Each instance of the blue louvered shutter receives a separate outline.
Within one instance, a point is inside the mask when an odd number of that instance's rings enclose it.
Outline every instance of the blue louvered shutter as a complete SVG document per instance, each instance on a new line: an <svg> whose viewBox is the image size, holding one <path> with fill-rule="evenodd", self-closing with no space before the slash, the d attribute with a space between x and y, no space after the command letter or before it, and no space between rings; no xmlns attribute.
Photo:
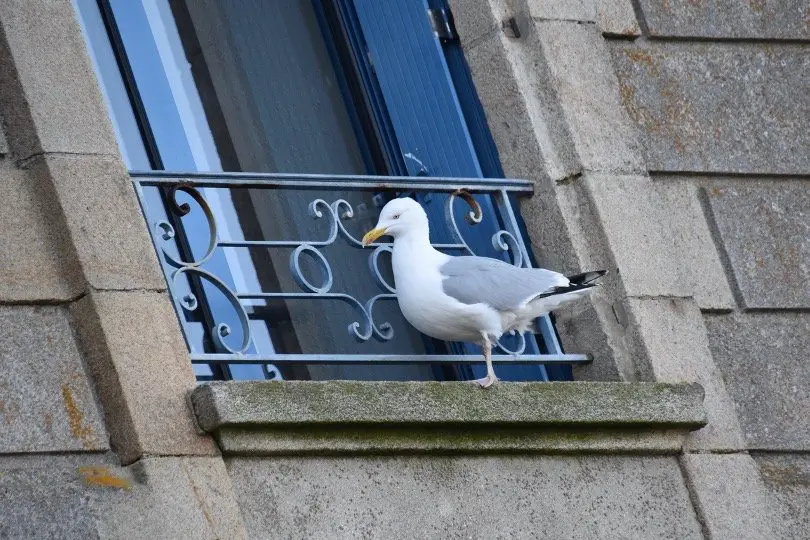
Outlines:
<svg viewBox="0 0 810 540"><path fill-rule="evenodd" d="M463 56L458 45L448 51L434 32L429 17L429 4L424 0L354 0L355 9L400 151L409 175L457 177L483 177L479 153L488 142L493 151L482 157L490 175L501 174L497 160L486 126L482 124L483 115L473 118L471 109L478 104L472 84L465 70L451 73L448 62L463 65ZM493 222L479 224L473 236L465 237L479 255L503 256L493 250L489 239L497 229ZM501 366L497 372L505 379L522 380L546 379L546 370L541 366ZM445 199L437 197L425 204L432 222L440 223L443 217ZM489 201L480 198L485 214L493 215L493 209ZM456 89L453 74L456 81L468 81L469 86ZM446 242L454 240L433 235L433 242ZM486 132L471 134L469 124ZM475 366L476 377L484 374L483 368ZM472 348L466 347L467 352L474 352Z"/></svg>

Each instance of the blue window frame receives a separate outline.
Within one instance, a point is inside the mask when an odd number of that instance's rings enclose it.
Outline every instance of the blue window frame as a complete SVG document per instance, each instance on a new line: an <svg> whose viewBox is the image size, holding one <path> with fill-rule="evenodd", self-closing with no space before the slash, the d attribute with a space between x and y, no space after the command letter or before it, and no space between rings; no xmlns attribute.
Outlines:
<svg viewBox="0 0 810 540"><path fill-rule="evenodd" d="M434 26L449 9L443 0L302 0L294 2L229 2L225 0L74 0L127 165L130 169L215 172L226 171L456 177L503 177L501 166L458 41L451 35L438 36ZM236 364L194 365L199 378L363 378L373 371L373 378L406 379L464 379L484 374L479 365L336 368ZM165 222L179 238L161 260L168 275L172 260L196 260L207 253L208 223L200 212L178 216L171 207L196 204L188 193L147 185L140 194L155 221ZM297 201L229 195L210 188L204 193L227 237L248 240L250 234L284 227L267 219L268 212L286 212ZM174 296L206 298L206 307L185 315L184 330L191 350L204 350L219 338L206 331L223 320L234 333L227 338L237 342L243 339L228 299L212 283L190 277ZM250 308L251 352L299 352L309 347L279 321L303 328L314 312L284 305L272 307L257 301ZM233 290L283 281L271 256L218 248L204 264ZM499 377L509 380L571 379L569 365L511 365L499 367ZM406 333L399 346L428 353L479 354L476 347L465 344L447 344ZM559 353L559 342L549 318L540 321L542 340L526 342L526 353ZM491 245L494 224L480 226L466 239L482 255L509 258ZM433 221L444 221L447 194L418 195ZM351 200L357 208L368 208L367 223L373 223L373 209L392 195L380 192ZM323 327L310 338L339 349L344 346ZM475 196L484 213L497 212L489 195ZM434 242L453 243L439 228ZM302 233L305 226L296 222L288 232Z"/></svg>

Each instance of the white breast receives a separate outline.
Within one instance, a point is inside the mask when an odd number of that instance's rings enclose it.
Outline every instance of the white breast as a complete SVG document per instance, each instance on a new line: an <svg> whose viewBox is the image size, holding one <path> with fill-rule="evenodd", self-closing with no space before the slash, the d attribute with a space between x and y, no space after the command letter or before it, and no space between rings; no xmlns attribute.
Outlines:
<svg viewBox="0 0 810 540"><path fill-rule="evenodd" d="M429 253L422 249L416 254L409 244L402 243L395 246L392 258L397 296L400 308L407 321L423 334L446 341L457 341L480 342L482 330L496 340L503 332L500 313L485 304L466 305L445 294L442 287L442 277L438 268L447 260L448 256L431 249Z"/></svg>

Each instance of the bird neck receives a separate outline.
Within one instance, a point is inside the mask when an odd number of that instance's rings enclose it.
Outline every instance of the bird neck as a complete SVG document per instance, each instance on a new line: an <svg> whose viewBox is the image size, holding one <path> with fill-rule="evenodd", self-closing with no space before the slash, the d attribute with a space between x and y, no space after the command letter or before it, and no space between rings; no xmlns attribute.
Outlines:
<svg viewBox="0 0 810 540"><path fill-rule="evenodd" d="M427 252L428 250L435 251L430 242L428 231L412 230L398 236L394 240L394 249L399 248L402 250L414 250L414 249Z"/></svg>
<svg viewBox="0 0 810 540"><path fill-rule="evenodd" d="M396 280L401 281L403 276L397 276L399 269L410 268L409 273L427 271L442 264L448 256L437 250L431 245L427 231L412 231L407 234L395 238L393 248L392 259Z"/></svg>

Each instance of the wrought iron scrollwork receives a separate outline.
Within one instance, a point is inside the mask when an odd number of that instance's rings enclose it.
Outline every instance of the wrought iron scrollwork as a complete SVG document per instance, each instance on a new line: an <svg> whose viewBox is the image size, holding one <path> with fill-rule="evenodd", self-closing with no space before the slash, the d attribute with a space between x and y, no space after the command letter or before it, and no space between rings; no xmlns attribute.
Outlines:
<svg viewBox="0 0 810 540"><path fill-rule="evenodd" d="M462 235L456 220L455 207L455 200L462 199L471 209L465 213L465 221L471 226L475 226L481 223L483 219L483 211L480 205L473 195L464 190L457 190L448 197L445 213L447 225L458 242L468 254L474 255L474 252ZM523 255L518 240L511 232L501 229L492 235L491 239L493 247L498 251L509 252L512 256L512 264L519 267L524 265Z"/></svg>
<svg viewBox="0 0 810 540"><path fill-rule="evenodd" d="M211 333L212 339L218 352L225 352L233 354L243 354L251 344L249 318L237 296L221 279L200 267L212 257L217 247L217 227L212 211L203 196L192 186L181 184L171 188L168 198L170 210L180 217L187 215L192 211L188 203L179 204L177 200L177 192L186 193L199 205L206 219L209 230L209 240L207 249L203 256L195 260L185 261L173 257L165 245L162 250L165 260L176 269L170 274L170 282L173 295L179 290L178 279L185 275L194 275L211 284L222 293L236 313L242 330L242 340L238 347L232 347L223 340L233 332L227 323L215 321ZM176 234L173 226L164 219L154 224L160 238L167 243L174 239ZM175 300L185 311L192 312L197 310L200 306L198 299L192 292L188 292L181 299L175 296Z"/></svg>
<svg viewBox="0 0 810 540"><path fill-rule="evenodd" d="M513 265L528 266L530 262L511 201L512 195L529 195L533 189L531 181L508 179L429 177L427 169L415 162L417 177L259 173L212 173L177 171L130 171L138 199L150 225L150 232L161 260L187 342L192 362L200 364L262 364L268 377L278 378L281 374L272 364L279 362L330 364L371 362L390 363L479 362L480 356L459 354L382 354L360 351L355 354L336 354L331 351L289 354L270 350L254 350L248 315L255 305L252 300L288 299L337 300L351 305L358 315L348 326L349 333L362 341L392 339L394 330L390 323L375 321L375 311L380 301L396 298L395 285L380 268L385 254L391 252L391 244L377 244L373 250L362 252L377 287L377 294L365 300L334 290L339 280L328 280L331 272L326 247L340 240L361 252L361 241L351 233L350 220L363 214L344 199L314 198L301 209L323 224L319 238L279 240L243 240L219 237L231 222L218 223L222 226L218 234L215 216L228 209L215 205L213 194L209 204L204 197L206 189L239 190L243 189L347 192L378 193L381 189L413 194L426 203L445 194L447 229L456 243L434 244L437 249L454 253L475 254L460 232L468 226L474 227L490 217L500 225L490 239L496 251L508 254ZM227 277L216 272L222 253L217 248L267 249L282 248L298 252L290 270L296 291L250 291L251 285L230 287ZM500 347L521 362L547 364L552 363L571 364L589 362L588 355L563 354L548 316L538 322L548 354L525 352L534 348L534 339L527 336L505 339L513 347ZM174 229L191 211L205 214L208 231L207 246L189 255L185 241L172 245L184 235ZM208 312L201 319L208 321L215 350L197 350L199 335L183 314L204 309ZM301 270L304 257L312 259L321 272L320 278L294 275ZM208 302L220 303L220 294L225 297L236 315L225 320L218 308L212 313ZM151 208L156 190L168 194L157 208ZM458 198L466 205L463 213L456 203ZM152 217L169 212L169 219ZM202 296L213 291L217 299ZM496 361L507 361L500 354ZM235 260L226 252L229 263Z"/></svg>
<svg viewBox="0 0 810 540"><path fill-rule="evenodd" d="M342 198L331 203L318 197L308 204L307 213L311 218L330 222L326 238L306 240L278 240L256 241L219 240L214 215L202 194L190 184L179 184L171 188L168 199L171 211L181 218L193 211L188 202L179 203L177 197L179 191L188 195L204 214L208 227L208 246L204 254L196 260L184 261L173 256L165 244L162 251L166 261L175 268L170 277L173 295L182 289L177 282L182 276L193 275L214 286L226 299L235 312L241 328L242 339L237 345L228 344L225 339L233 333L230 325L216 321L210 331L217 351L233 354L245 354L252 342L250 321L242 301L252 299L298 299L337 300L352 306L360 317L348 324L348 330L358 341L367 341L373 337L381 341L393 340L394 329L390 322L376 323L373 311L378 301L396 299L396 286L385 278L380 266L382 255L392 253L392 244L380 244L368 255L368 267L376 284L383 292L363 301L345 293L332 291L334 283L333 268L320 248L334 244L341 236L351 247L362 248L362 242L348 230L343 223L354 218L355 212L351 204ZM218 277L200 267L211 258L218 247L282 247L293 248L289 258L289 272L302 292L260 291L235 292ZM455 202L460 198L469 208L464 217L469 226L479 225L484 218L482 208L473 195L464 190L456 190L448 198L445 210L446 222L457 243L436 246L460 249L469 254L475 253L464 238L456 221ZM490 238L496 250L511 253L514 266L523 266L524 261L519 241L511 231L499 230ZM322 281L318 283L303 275L302 260L304 256L314 260L322 275ZM176 232L168 221L159 221L155 224L156 236L166 243L173 242ZM200 301L193 293L187 293L175 300L184 311L192 312L199 309ZM525 337L521 335L517 347L511 350L499 343L499 347L508 354L521 355L526 347Z"/></svg>
<svg viewBox="0 0 810 540"><path fill-rule="evenodd" d="M234 292L220 279L204 269L189 265L176 270L172 275L173 290L177 290L177 279L182 275L187 273L196 275L215 286L225 297L238 316L242 332L242 340L239 346L235 348L228 345L224 339L232 333L231 327L225 323L216 323L211 330L211 336L216 348L220 352L227 352L233 354L244 354L251 344L249 318L243 306ZM189 293L178 301L186 311L194 311L199 308L199 303L193 293Z"/></svg>
<svg viewBox="0 0 810 540"><path fill-rule="evenodd" d="M318 248L331 245L341 236L351 245L361 248L362 242L349 232L343 222L354 217L354 209L348 201L340 199L330 203L322 199L315 199L309 203L308 214L315 219L326 218L329 222L329 231L325 239L280 241L220 241L217 237L217 227L213 213L201 193L190 185L180 184L172 189L169 195L171 210L180 217L187 215L193 210L188 203L177 203L177 192L183 192L190 196L203 212L209 228L209 243L204 256L192 261L184 261L173 256L166 245L162 250L165 260L176 269L170 276L173 294L180 290L178 281L182 275L194 275L211 284L223 294L235 311L241 327L242 341L238 346L232 348L224 339L233 332L227 323L216 323L211 330L212 339L218 352L244 354L252 342L249 318L241 300L278 298L302 299L338 300L353 306L361 318L348 324L348 332L360 341L366 341L374 337L382 341L392 340L394 333L393 326L388 322L377 323L374 319L374 307L378 301L396 298L393 286L385 283L374 255L373 274L377 283L383 285L388 292L376 295L364 302L348 294L331 292L334 281L333 271L327 258ZM263 246L272 247L294 247L289 260L289 269L292 277L303 293L264 292L235 292L216 276L200 267L212 257L217 247L237 247ZM315 260L323 275L323 283L315 284L305 276L302 268L301 259L304 254ZM173 241L176 234L173 226L164 219L154 224L158 237L166 243ZM199 308L199 301L193 293L186 293L180 298L175 297L175 301L185 310L191 312Z"/></svg>

